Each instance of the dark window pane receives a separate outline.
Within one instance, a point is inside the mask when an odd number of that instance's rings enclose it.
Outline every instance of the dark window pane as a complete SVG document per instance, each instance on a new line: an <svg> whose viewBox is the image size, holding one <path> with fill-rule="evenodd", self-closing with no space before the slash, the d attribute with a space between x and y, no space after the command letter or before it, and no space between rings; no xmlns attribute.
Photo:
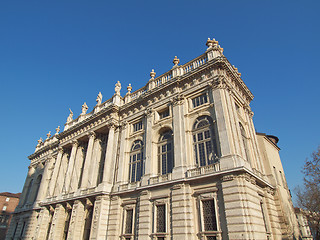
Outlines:
<svg viewBox="0 0 320 240"><path fill-rule="evenodd" d="M214 200L204 200L203 202L202 200L203 212L204 230L207 231L215 231L217 230L216 217L215 211Z"/></svg>
<svg viewBox="0 0 320 240"><path fill-rule="evenodd" d="M126 218L125 233L127 234L131 234L132 232L133 215L133 209L129 209L127 210L126 211Z"/></svg>
<svg viewBox="0 0 320 240"><path fill-rule="evenodd" d="M165 205L158 205L157 208L157 221L156 226L157 232L166 232L166 218L165 209Z"/></svg>

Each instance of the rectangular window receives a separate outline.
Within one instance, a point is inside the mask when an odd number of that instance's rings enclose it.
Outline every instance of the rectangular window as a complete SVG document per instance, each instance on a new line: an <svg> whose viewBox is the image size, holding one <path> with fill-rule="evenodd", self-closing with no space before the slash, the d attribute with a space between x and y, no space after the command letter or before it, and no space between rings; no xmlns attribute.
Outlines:
<svg viewBox="0 0 320 240"><path fill-rule="evenodd" d="M192 99L193 108L197 107L206 103L208 103L208 97L206 93L204 94L203 94L199 96Z"/></svg>
<svg viewBox="0 0 320 240"><path fill-rule="evenodd" d="M134 124L133 125L133 132L135 132L141 130L143 128L142 121L140 121Z"/></svg>
<svg viewBox="0 0 320 240"><path fill-rule="evenodd" d="M160 120L161 119L168 117L170 115L169 108L166 108L166 109L160 112L159 113Z"/></svg>
<svg viewBox="0 0 320 240"><path fill-rule="evenodd" d="M156 208L156 229L158 233L162 233L166 232L166 219L165 204L161 204L163 205L157 205Z"/></svg>
<svg viewBox="0 0 320 240"><path fill-rule="evenodd" d="M217 231L217 227L216 216L215 208L214 199L209 199L211 200L202 200L203 221L203 223L205 232L206 231Z"/></svg>
<svg viewBox="0 0 320 240"><path fill-rule="evenodd" d="M7 207L8 206L3 206L3 209L1 210L6 211Z"/></svg>
<svg viewBox="0 0 320 240"><path fill-rule="evenodd" d="M10 198L6 198L6 202L9 202L10 200Z"/></svg>
<svg viewBox="0 0 320 240"><path fill-rule="evenodd" d="M133 222L133 209L127 209L126 212L126 221L125 230L125 234L132 234L133 226L132 228Z"/></svg>

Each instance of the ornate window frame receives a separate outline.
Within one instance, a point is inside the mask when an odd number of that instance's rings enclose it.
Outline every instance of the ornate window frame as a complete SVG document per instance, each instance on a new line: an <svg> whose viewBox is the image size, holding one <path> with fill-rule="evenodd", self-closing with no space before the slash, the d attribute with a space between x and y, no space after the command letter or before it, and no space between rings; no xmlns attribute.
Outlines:
<svg viewBox="0 0 320 240"><path fill-rule="evenodd" d="M131 240L135 239L136 223L136 200L134 199L132 200L128 200L123 202L121 206L122 206L123 210L122 219L122 226L120 239L123 240ZM128 220L127 216L128 218L128 215L127 215L129 211L131 212L132 210L132 217L130 220L130 215ZM130 223L131 233L127 232L128 223L129 225ZM131 220L131 222L127 222L130 221Z"/></svg>
<svg viewBox="0 0 320 240"><path fill-rule="evenodd" d="M174 167L174 144L173 131L170 129L161 133L159 139L157 146L157 150L158 168L158 174L161 175L165 175L171 173ZM173 162L168 161L168 156L171 156L171 161ZM170 135L170 138L168 138L168 135ZM170 145L170 149L168 151L168 149ZM165 167L164 169L164 165L165 163Z"/></svg>
<svg viewBox="0 0 320 240"><path fill-rule="evenodd" d="M142 140L138 139L139 140L135 140L132 145L130 150L129 165L129 169L128 182L131 183L136 182L141 180L141 178L144 174L145 163L144 152L144 145ZM140 177L137 178L137 176L139 169L140 171ZM137 145L140 144L140 147ZM133 171L134 173L134 178L133 175Z"/></svg>
<svg viewBox="0 0 320 240"><path fill-rule="evenodd" d="M152 225L152 239L159 240L163 240L170 239L169 226L170 226L169 209L169 198L168 194L163 196L159 196L151 199L149 200L153 202L152 211L152 218L153 216ZM164 224L165 231L163 232L158 232L158 211L160 206L164 206L164 216L165 218L163 219L165 223Z"/></svg>
<svg viewBox="0 0 320 240"><path fill-rule="evenodd" d="M206 115L202 115L195 119L192 129L192 138L193 150L195 161L197 167L201 167L211 165L217 163L219 154L218 145L217 132L216 134L214 122L210 116ZM202 125L205 120L209 124ZM201 126L198 125L202 124Z"/></svg>
<svg viewBox="0 0 320 240"><path fill-rule="evenodd" d="M196 202L198 218L199 230L199 239L203 240L207 240L212 239L209 237L214 237L218 240L222 239L221 233L222 233L220 226L219 215L219 209L217 203L217 193L218 189L215 187L211 187L213 188L208 188L203 190L195 191L194 195ZM204 221L205 215L206 214L203 209L203 202L205 201L212 201L214 206L215 216L216 230L205 230L205 225Z"/></svg>

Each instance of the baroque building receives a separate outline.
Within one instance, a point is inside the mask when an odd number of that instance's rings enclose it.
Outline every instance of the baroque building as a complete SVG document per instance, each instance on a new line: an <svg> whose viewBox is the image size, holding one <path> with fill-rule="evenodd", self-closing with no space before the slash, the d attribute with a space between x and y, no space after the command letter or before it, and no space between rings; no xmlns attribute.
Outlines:
<svg viewBox="0 0 320 240"><path fill-rule="evenodd" d="M34 153L28 157L31 161L21 198L6 239L83 240L121 239L125 240L142 239L181 239L186 240L203 239L207 240L222 239L298 239L300 233L279 155L276 137L256 132L252 121L253 113L250 108L253 95L243 81L236 67L232 66L223 54L223 50L214 39L208 39L206 52L181 66L176 56L173 61L174 65L171 70L157 77L153 69L150 75L150 79L144 87L133 92L130 84L124 97L120 95L121 84L117 81L114 96L103 102L101 93L97 96L95 108L89 114L87 104L83 103L81 115L74 119L71 110L63 131L58 127L52 137L49 131L45 140L40 139Z"/></svg>

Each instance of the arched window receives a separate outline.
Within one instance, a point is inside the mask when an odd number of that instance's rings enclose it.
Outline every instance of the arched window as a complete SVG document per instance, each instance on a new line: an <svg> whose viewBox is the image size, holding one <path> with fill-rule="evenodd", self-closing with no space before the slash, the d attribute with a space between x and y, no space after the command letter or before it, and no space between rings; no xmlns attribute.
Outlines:
<svg viewBox="0 0 320 240"><path fill-rule="evenodd" d="M249 161L248 143L248 138L246 137L246 133L244 128L242 124L240 123L239 122L240 127L241 135L242 140L245 152L245 156L247 161Z"/></svg>
<svg viewBox="0 0 320 240"><path fill-rule="evenodd" d="M218 152L217 151L217 140L215 135L213 123L212 119L208 116L202 116L197 118L193 126L193 143L195 155L196 162L197 166L206 166L214 163L217 159Z"/></svg>
<svg viewBox="0 0 320 240"><path fill-rule="evenodd" d="M37 197L39 190L42 178L42 177L41 173L37 178L35 182L35 188L34 192L35 191L31 202L34 202L37 198Z"/></svg>
<svg viewBox="0 0 320 240"><path fill-rule="evenodd" d="M172 170L174 166L173 144L173 134L171 130L168 130L161 134L158 145L158 164L159 168L158 172L159 174L163 174L172 173Z"/></svg>
<svg viewBox="0 0 320 240"><path fill-rule="evenodd" d="M139 140L136 140L133 144L131 148L130 156L129 175L129 181L132 182L140 181L141 178L144 173L144 167L143 160L144 162L143 149L143 142Z"/></svg>
<svg viewBox="0 0 320 240"><path fill-rule="evenodd" d="M33 184L33 179L31 179L29 183L28 187L24 201L24 203L25 205L28 201L29 197Z"/></svg>

